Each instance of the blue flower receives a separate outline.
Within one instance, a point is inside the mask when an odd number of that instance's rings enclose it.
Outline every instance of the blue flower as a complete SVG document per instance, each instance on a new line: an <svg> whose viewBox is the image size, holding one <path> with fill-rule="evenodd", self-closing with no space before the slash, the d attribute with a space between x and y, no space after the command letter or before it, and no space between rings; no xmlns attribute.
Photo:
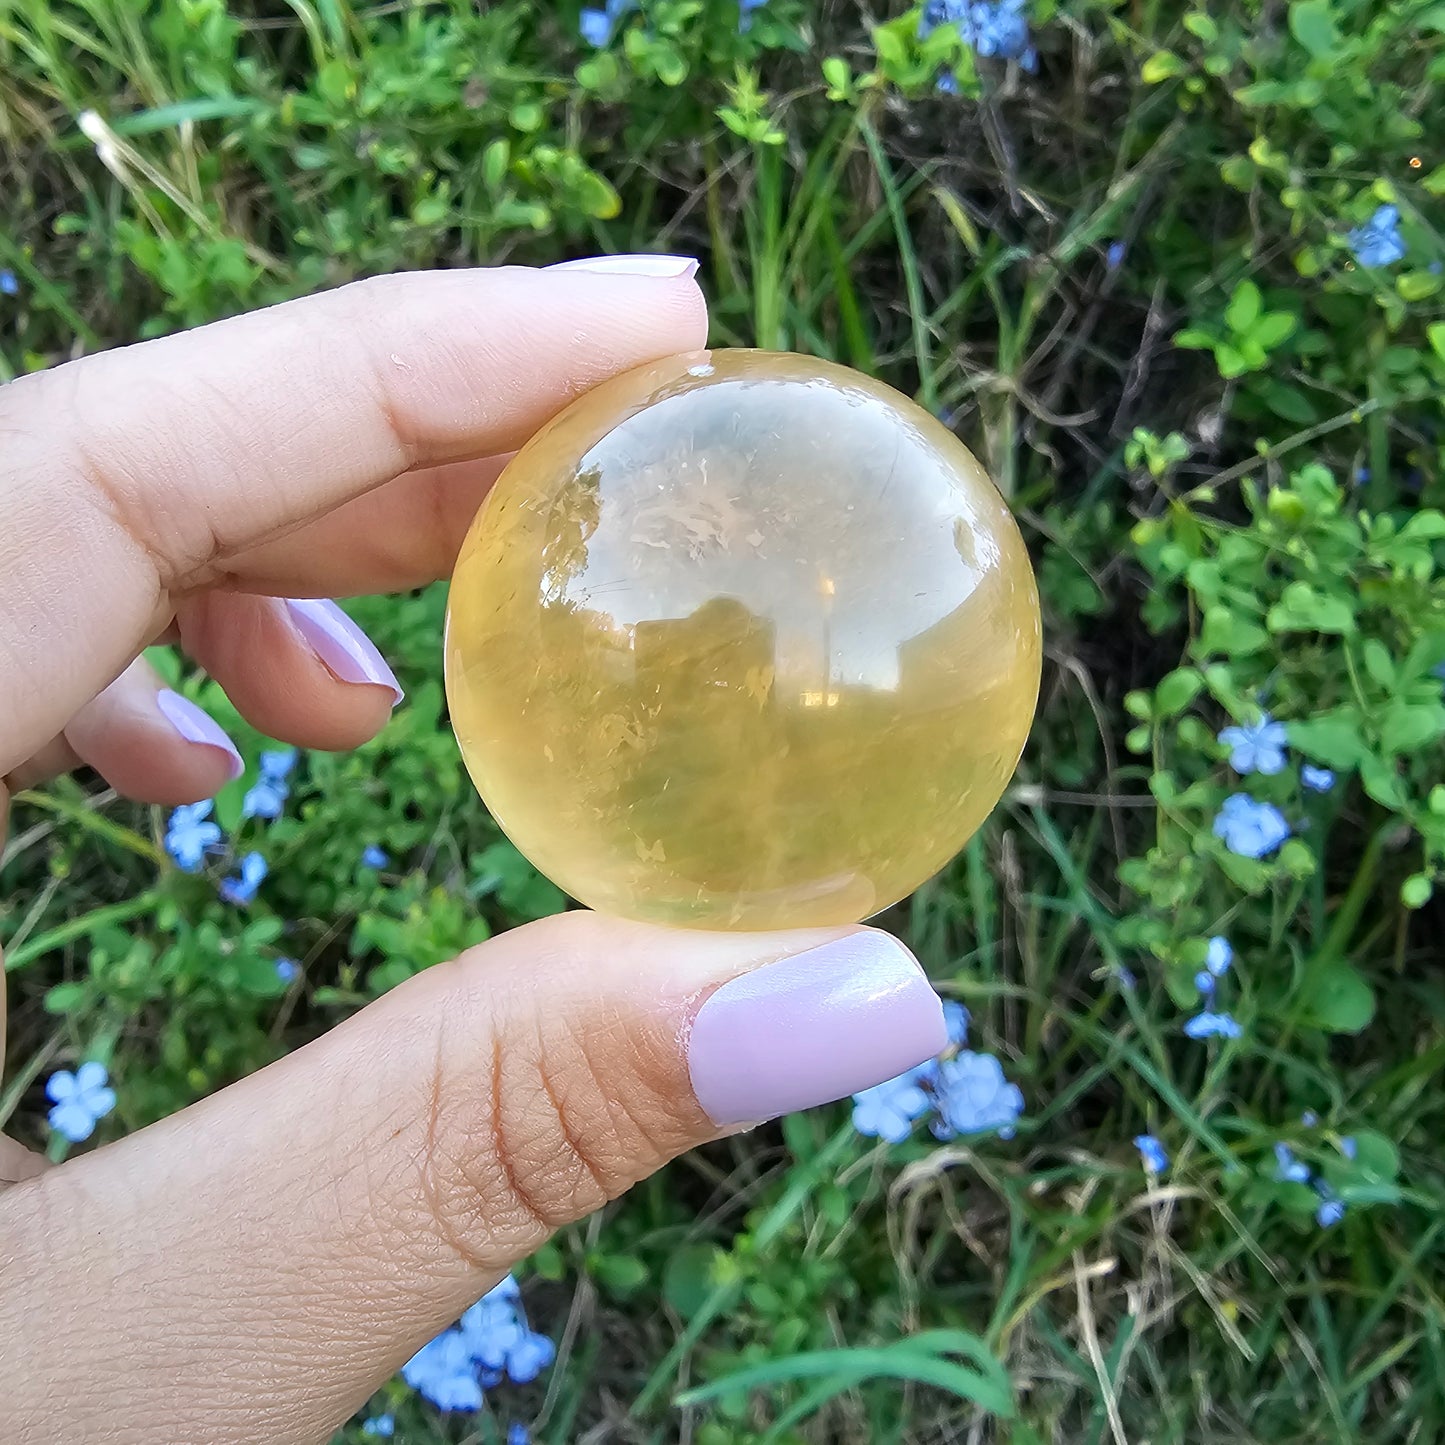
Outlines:
<svg viewBox="0 0 1445 1445"><path fill-rule="evenodd" d="M519 1384L529 1383L554 1362L555 1346L548 1336L529 1330L520 1299L520 1290L514 1278L508 1275L463 1315L458 1327L474 1363L484 1371L483 1381L499 1382L504 1374Z"/></svg>
<svg viewBox="0 0 1445 1445"><path fill-rule="evenodd" d="M1224 936L1214 936L1209 939L1206 954L1206 968L1209 974L1216 978L1222 977L1230 969L1233 959L1233 948Z"/></svg>
<svg viewBox="0 0 1445 1445"><path fill-rule="evenodd" d="M1189 1038L1200 1039L1215 1037L1229 1039L1236 1039L1242 1036L1242 1028L1230 1014L1205 1011L1190 1018L1184 1025L1184 1032Z"/></svg>
<svg viewBox="0 0 1445 1445"><path fill-rule="evenodd" d="M1218 734L1218 742L1231 749L1230 763L1234 770L1242 775L1257 772L1266 775L1278 774L1285 765L1284 751L1287 741L1286 728L1263 713L1257 723L1227 727Z"/></svg>
<svg viewBox="0 0 1445 1445"><path fill-rule="evenodd" d="M378 846L373 844L366 847L362 852L360 861L363 866L376 870L384 868L389 862L389 855Z"/></svg>
<svg viewBox="0 0 1445 1445"><path fill-rule="evenodd" d="M955 74L951 71L946 70L936 79L935 88L938 93L951 96L959 94L960 88Z"/></svg>
<svg viewBox="0 0 1445 1445"><path fill-rule="evenodd" d="M452 1327L425 1344L401 1369L402 1377L409 1386L442 1410L475 1411L482 1405L483 1393L469 1345L459 1329Z"/></svg>
<svg viewBox="0 0 1445 1445"><path fill-rule="evenodd" d="M1301 784L1308 790L1322 793L1330 791L1334 786L1336 779L1334 772L1326 768L1308 764L1301 766Z"/></svg>
<svg viewBox="0 0 1445 1445"><path fill-rule="evenodd" d="M198 871L207 850L220 842L222 834L218 825L208 820L213 807L211 799L191 805L184 805L173 810L168 821L164 842L165 849L179 867L188 872Z"/></svg>
<svg viewBox="0 0 1445 1445"><path fill-rule="evenodd" d="M955 1000L946 1000L943 1004L943 1011L948 1038L953 1047L960 1048L966 1043L968 1029L971 1019L967 1008Z"/></svg>
<svg viewBox="0 0 1445 1445"><path fill-rule="evenodd" d="M980 57L988 58L1017 59L1025 70L1032 72L1037 67L1037 55L1031 43L1026 15L1026 0L995 0L992 4L985 0L967 5L967 12L960 25L960 33Z"/></svg>
<svg viewBox="0 0 1445 1445"><path fill-rule="evenodd" d="M582 11L579 22L579 32L583 40L595 48L602 48L609 43L619 20L635 6L637 0L606 0L603 8L587 8Z"/></svg>
<svg viewBox="0 0 1445 1445"><path fill-rule="evenodd" d="M275 750L266 750L261 753L259 759L259 770L262 778L273 783L283 783L288 777L296 763L297 751L294 747Z"/></svg>
<svg viewBox="0 0 1445 1445"><path fill-rule="evenodd" d="M1306 1110L1301 1117L1301 1122L1303 1126L1310 1128L1316 1127L1319 1121L1316 1113L1311 1110Z"/></svg>
<svg viewBox="0 0 1445 1445"><path fill-rule="evenodd" d="M518 1422L513 1422L509 1427L507 1437L507 1445L530 1445L530 1433L526 1426Z"/></svg>
<svg viewBox="0 0 1445 1445"><path fill-rule="evenodd" d="M1287 1144L1281 1142L1274 1144L1274 1152L1277 1162L1274 1177L1277 1182L1307 1183L1310 1177L1310 1170L1305 1164L1297 1159Z"/></svg>
<svg viewBox="0 0 1445 1445"><path fill-rule="evenodd" d="M1357 1156L1357 1140L1352 1136L1343 1136L1338 1143L1341 1152L1347 1160L1354 1161Z"/></svg>
<svg viewBox="0 0 1445 1445"><path fill-rule="evenodd" d="M930 1061L925 1065L853 1095L852 1123L857 1132L862 1136L879 1138L890 1144L899 1144L909 1137L914 1122L928 1112L931 1105L930 1096L922 1086L923 1078L931 1075L936 1065Z"/></svg>
<svg viewBox="0 0 1445 1445"><path fill-rule="evenodd" d="M556 1355L555 1346L549 1337L542 1333L528 1330L509 1353L505 1370L515 1384L526 1384L533 1381L554 1362Z"/></svg>
<svg viewBox="0 0 1445 1445"><path fill-rule="evenodd" d="M243 798L242 807L242 817L256 817L269 820L279 817L289 795L289 790L284 784L263 778L248 789Z"/></svg>
<svg viewBox="0 0 1445 1445"><path fill-rule="evenodd" d="M946 1139L959 1135L995 1131L1004 1139L1013 1137L1015 1125L1025 1106L1021 1091L1006 1079L999 1060L993 1056L965 1050L938 1064L932 1083L937 1117L930 1127L937 1138Z"/></svg>
<svg viewBox="0 0 1445 1445"><path fill-rule="evenodd" d="M1346 237L1347 243L1359 264L1367 268L1386 266L1404 258L1407 247L1398 232L1399 216L1398 208L1392 205L1380 205L1368 222L1351 230Z"/></svg>
<svg viewBox="0 0 1445 1445"><path fill-rule="evenodd" d="M1356 486L1362 486L1368 484L1371 479L1371 471L1369 467L1363 465L1356 468L1352 482Z"/></svg>
<svg viewBox="0 0 1445 1445"><path fill-rule="evenodd" d="M1162 1174L1169 1167L1169 1156L1156 1136L1142 1134L1135 1137L1133 1141L1140 1154L1145 1170L1153 1174Z"/></svg>
<svg viewBox="0 0 1445 1445"><path fill-rule="evenodd" d="M395 1427L394 1417L388 1413L367 1419L361 1426L361 1435L372 1438L390 1438L394 1435Z"/></svg>
<svg viewBox="0 0 1445 1445"><path fill-rule="evenodd" d="M290 984L300 973L299 965L292 959L283 957L276 961L275 970L277 976L281 981Z"/></svg>
<svg viewBox="0 0 1445 1445"><path fill-rule="evenodd" d="M1196 973L1194 980L1196 988L1200 994L1207 998L1212 997L1216 986L1216 977L1206 969Z"/></svg>
<svg viewBox="0 0 1445 1445"><path fill-rule="evenodd" d="M12 269L0 269L0 295L10 296L12 297L18 294L20 288L18 280Z"/></svg>
<svg viewBox="0 0 1445 1445"><path fill-rule="evenodd" d="M1340 1222L1345 1212L1345 1204L1334 1192L1326 1182L1318 1181L1315 1187L1321 1198L1321 1202L1317 1208L1315 1216L1317 1224L1322 1228L1329 1228Z"/></svg>
<svg viewBox="0 0 1445 1445"><path fill-rule="evenodd" d="M1117 269L1122 264L1127 252L1127 243L1122 240L1115 240L1109 244L1105 256L1106 269L1112 271Z"/></svg>
<svg viewBox="0 0 1445 1445"><path fill-rule="evenodd" d="M1277 849L1290 835L1291 830L1281 811L1272 804L1258 801L1245 794L1235 794L1226 799L1213 823L1213 831L1231 851L1244 857L1260 859Z"/></svg>
<svg viewBox="0 0 1445 1445"><path fill-rule="evenodd" d="M242 858L239 865L239 876L223 879L218 888L219 896L226 902L239 906L249 905L254 899L259 886L268 874L268 866L263 856L252 851Z"/></svg>
<svg viewBox="0 0 1445 1445"><path fill-rule="evenodd" d="M768 0L739 0L739 32L744 33L750 28L753 12L762 8Z"/></svg>
<svg viewBox="0 0 1445 1445"><path fill-rule="evenodd" d="M97 1061L86 1061L73 1073L62 1069L51 1075L46 1086L46 1093L53 1106L47 1115L51 1129L72 1143L82 1142L92 1134L96 1123L112 1111L116 1103L116 1094L110 1087L106 1068Z"/></svg>
<svg viewBox="0 0 1445 1445"><path fill-rule="evenodd" d="M968 0L927 0L920 13L918 28L918 38L924 39L940 26L961 21L968 10Z"/></svg>

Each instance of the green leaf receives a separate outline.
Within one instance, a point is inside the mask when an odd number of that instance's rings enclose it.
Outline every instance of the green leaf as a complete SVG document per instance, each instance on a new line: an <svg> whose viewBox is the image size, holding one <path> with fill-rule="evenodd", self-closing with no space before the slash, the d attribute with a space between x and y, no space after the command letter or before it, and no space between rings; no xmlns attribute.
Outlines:
<svg viewBox="0 0 1445 1445"><path fill-rule="evenodd" d="M1266 622L1271 632L1315 632L1346 634L1355 631L1355 620L1348 602L1342 597L1325 595L1307 583L1294 581L1285 588L1279 600L1268 612Z"/></svg>
<svg viewBox="0 0 1445 1445"><path fill-rule="evenodd" d="M1427 337L1432 348L1441 361L1445 361L1445 322L1433 322L1427 328Z"/></svg>
<svg viewBox="0 0 1445 1445"><path fill-rule="evenodd" d="M1141 76L1145 84L1157 84L1170 77L1180 73L1185 69L1183 60L1172 51L1164 50L1156 53L1147 60L1142 68Z"/></svg>
<svg viewBox="0 0 1445 1445"><path fill-rule="evenodd" d="M1443 283L1441 277L1428 271L1414 271L1398 275L1396 282L1396 288L1402 299L1412 302L1428 298L1440 292Z"/></svg>
<svg viewBox="0 0 1445 1445"><path fill-rule="evenodd" d="M47 1013L68 1016L72 1024L76 1021L87 998L88 984L78 981L58 983L47 991L44 997L44 1008Z"/></svg>
<svg viewBox="0 0 1445 1445"><path fill-rule="evenodd" d="M1289 27L1292 35L1314 58L1329 56L1339 44L1339 35L1328 0L1298 0L1289 7Z"/></svg>
<svg viewBox="0 0 1445 1445"><path fill-rule="evenodd" d="M1238 334L1249 333L1259 318L1262 310L1262 295L1257 285L1251 280L1246 279L1237 284L1225 312L1225 322L1232 332Z"/></svg>
<svg viewBox="0 0 1445 1445"><path fill-rule="evenodd" d="M590 1269L593 1276L603 1288L614 1295L624 1297L634 1294L646 1284L649 1276L647 1268L643 1261L634 1256L620 1255L604 1255L590 1262Z"/></svg>
<svg viewBox="0 0 1445 1445"><path fill-rule="evenodd" d="M1438 703L1418 704L1396 702L1389 707L1380 726L1379 734L1381 747L1389 754L1413 754L1445 735L1445 707Z"/></svg>
<svg viewBox="0 0 1445 1445"><path fill-rule="evenodd" d="M718 1282L717 1266L720 1252L714 1245L691 1244L681 1246L669 1253L662 1280L663 1297L671 1308L684 1320L689 1320L704 1307Z"/></svg>
<svg viewBox="0 0 1445 1445"><path fill-rule="evenodd" d="M1203 685L1203 678L1195 669L1178 669L1165 676L1155 690L1154 707L1155 717L1161 719L1175 716L1184 710L1199 693Z"/></svg>
<svg viewBox="0 0 1445 1445"><path fill-rule="evenodd" d="M1375 1006L1374 994L1362 974L1349 963L1336 960L1313 966L1306 975L1303 1006L1310 1023L1330 1033L1358 1033L1366 1027L1373 1017Z"/></svg>
<svg viewBox="0 0 1445 1445"><path fill-rule="evenodd" d="M1221 376L1227 379L1238 377L1250 369L1249 364L1242 352L1230 345L1222 343L1215 346L1215 354L1216 364Z"/></svg>
<svg viewBox="0 0 1445 1445"><path fill-rule="evenodd" d="M1430 875L1422 872L1408 876L1401 885L1400 897L1402 904L1408 909L1415 910L1427 905L1433 894L1433 881Z"/></svg>
<svg viewBox="0 0 1445 1445"><path fill-rule="evenodd" d="M1337 770L1346 770L1356 768L1367 752L1360 735L1359 719L1351 710L1341 709L1311 719L1292 721L1286 725L1290 744L1296 749L1315 761Z"/></svg>
<svg viewBox="0 0 1445 1445"><path fill-rule="evenodd" d="M1395 687L1395 669L1388 651L1377 638L1368 638L1363 645L1363 658L1366 670L1375 681L1388 690Z"/></svg>
<svg viewBox="0 0 1445 1445"><path fill-rule="evenodd" d="M1270 637L1264 628L1234 612L1230 607L1223 604L1206 609L1199 641L1199 650L1205 656L1218 655L1241 657L1258 653L1270 644Z"/></svg>
<svg viewBox="0 0 1445 1445"><path fill-rule="evenodd" d="M1267 350L1279 345L1295 332L1297 324L1296 318L1288 312L1274 311L1262 315L1251 329L1250 336L1253 341Z"/></svg>
<svg viewBox="0 0 1445 1445"><path fill-rule="evenodd" d="M1383 806L1398 810L1406 807L1407 801L1398 773L1393 766L1371 752L1362 757L1359 766L1361 782L1368 795Z"/></svg>

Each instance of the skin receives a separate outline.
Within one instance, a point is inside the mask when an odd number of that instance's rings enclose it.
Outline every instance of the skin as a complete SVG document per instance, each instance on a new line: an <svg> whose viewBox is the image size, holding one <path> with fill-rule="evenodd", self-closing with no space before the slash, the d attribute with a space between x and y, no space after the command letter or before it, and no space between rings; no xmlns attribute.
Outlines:
<svg viewBox="0 0 1445 1445"><path fill-rule="evenodd" d="M0 1361L8 1441L323 1441L406 1359L560 1226L580 1218L689 1147L718 1135L690 1088L685 1034L700 997L734 976L850 930L751 936L677 934L575 912L511 932L400 987L314 1044L164 1122L53 1169L16 1143L0 1139ZM349 749L376 733L392 708L387 688L342 682L312 652L275 600L410 588L448 574L465 529L508 455L573 397L617 371L705 344L705 305L693 280L505 269L385 277L165 340L91 357L0 388L0 845L12 793L84 761L131 798L170 806L211 796L228 777L221 752L180 739L154 705L160 684L139 653L158 638L178 642L263 733L306 748Z"/></svg>

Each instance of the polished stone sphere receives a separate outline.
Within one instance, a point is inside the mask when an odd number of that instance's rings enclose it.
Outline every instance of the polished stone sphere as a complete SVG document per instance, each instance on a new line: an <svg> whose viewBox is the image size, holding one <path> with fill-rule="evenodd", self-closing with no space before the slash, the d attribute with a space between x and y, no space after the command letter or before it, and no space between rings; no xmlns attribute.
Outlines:
<svg viewBox="0 0 1445 1445"><path fill-rule="evenodd" d="M452 582L445 649L450 715L472 778L496 821L531 863L581 903L605 913L660 923L724 930L855 923L907 895L951 859L997 803L1018 761L1037 701L1041 648L1038 597L1025 547L1007 507L974 456L940 422L898 392L846 368L796 355L724 350L672 358L614 378L579 398L518 452L485 502L461 551Z"/></svg>

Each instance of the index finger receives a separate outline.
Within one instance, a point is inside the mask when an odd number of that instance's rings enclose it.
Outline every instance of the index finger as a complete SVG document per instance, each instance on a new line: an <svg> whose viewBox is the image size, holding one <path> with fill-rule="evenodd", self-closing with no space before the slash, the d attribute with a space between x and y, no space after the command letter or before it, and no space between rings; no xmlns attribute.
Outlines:
<svg viewBox="0 0 1445 1445"><path fill-rule="evenodd" d="M620 370L705 344L705 307L690 264L679 259L673 276L514 268L420 273L379 278L184 334L84 359L0 388L0 436L5 439L0 499L0 776L49 739L169 621L174 595L206 584L228 556L284 533L410 469L511 450L575 396Z"/></svg>

